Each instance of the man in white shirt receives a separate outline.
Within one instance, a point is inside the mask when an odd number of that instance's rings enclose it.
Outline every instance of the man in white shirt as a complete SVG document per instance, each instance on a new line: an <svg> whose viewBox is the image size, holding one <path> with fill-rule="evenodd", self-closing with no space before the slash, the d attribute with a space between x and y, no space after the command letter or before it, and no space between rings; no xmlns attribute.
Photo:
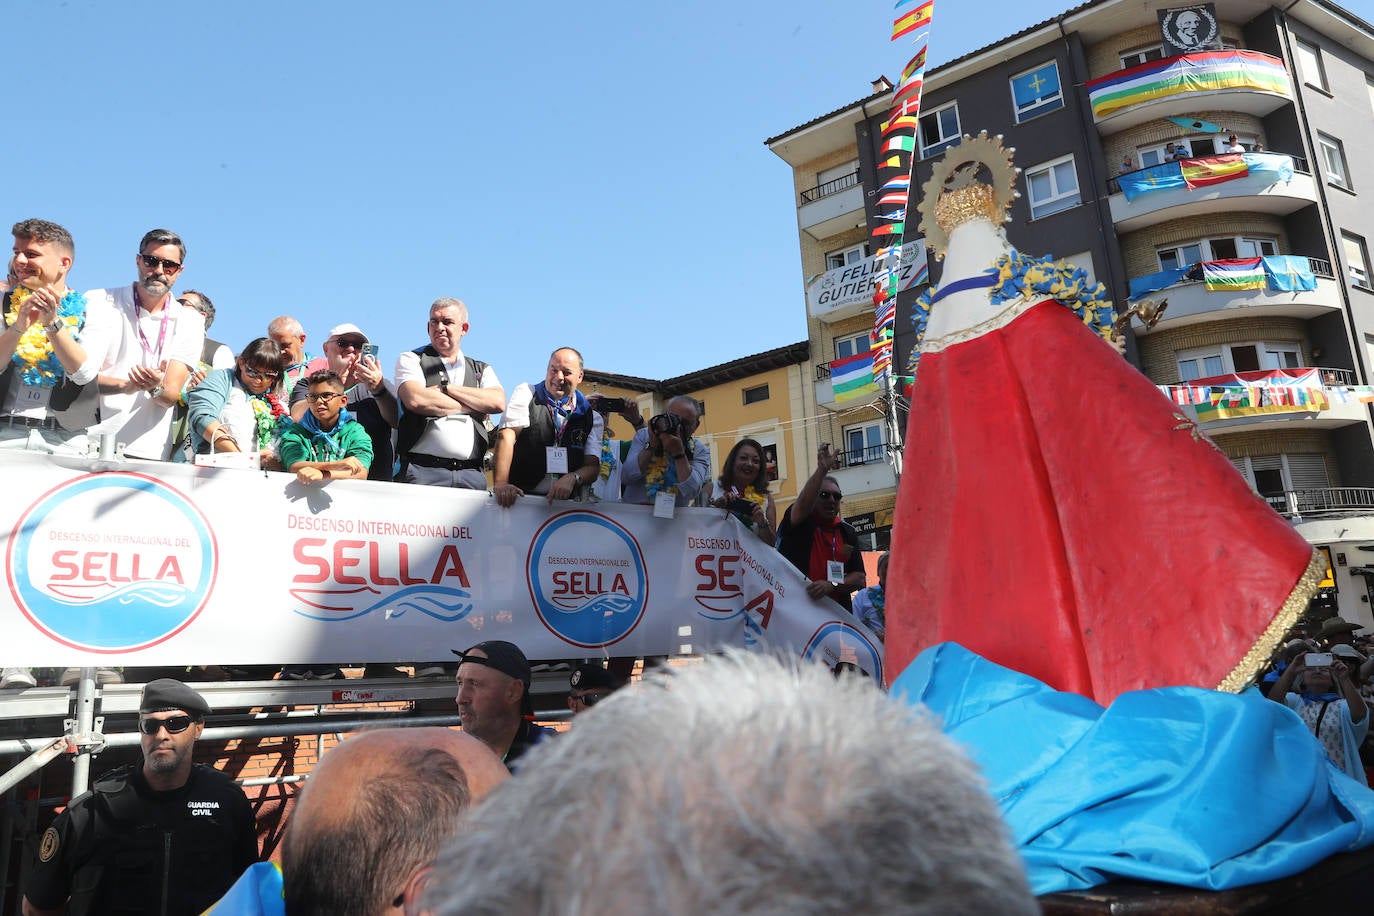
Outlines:
<svg viewBox="0 0 1374 916"><path fill-rule="evenodd" d="M92 304L103 303L114 312L113 331L99 374L102 429L115 433L127 457L166 461L172 445L172 410L192 370L200 360L205 333L201 314L177 302L172 295L172 286L184 267L185 247L179 236L165 229L153 229L143 237L136 257L137 281L126 287L92 290L86 295Z"/></svg>
<svg viewBox="0 0 1374 916"><path fill-rule="evenodd" d="M464 356L459 344L470 328L466 304L454 298L440 298L430 307L428 325L430 345L400 354L393 377L405 412L399 422L397 448L401 461L397 482L480 490L487 489L482 467L490 441L487 415L505 411L506 396L493 368L482 362Z"/></svg>

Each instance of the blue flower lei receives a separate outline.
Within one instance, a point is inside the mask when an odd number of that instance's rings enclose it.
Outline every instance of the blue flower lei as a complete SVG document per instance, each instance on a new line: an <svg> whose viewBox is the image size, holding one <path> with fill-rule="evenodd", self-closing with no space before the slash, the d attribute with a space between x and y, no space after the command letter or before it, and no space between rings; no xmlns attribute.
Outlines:
<svg viewBox="0 0 1374 916"><path fill-rule="evenodd" d="M65 377L65 372L45 332L31 325L21 337L11 358L24 384L34 387L55 388ZM75 290L69 290L59 304L57 315L75 335L82 326L86 312L87 298ZM11 309L8 316L11 322L17 320L18 311L29 296L29 291L22 287L11 293Z"/></svg>

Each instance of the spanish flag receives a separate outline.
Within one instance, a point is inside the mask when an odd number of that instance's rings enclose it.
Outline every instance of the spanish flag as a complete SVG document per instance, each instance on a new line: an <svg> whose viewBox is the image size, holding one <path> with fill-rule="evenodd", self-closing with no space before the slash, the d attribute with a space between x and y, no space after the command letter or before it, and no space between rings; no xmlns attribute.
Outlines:
<svg viewBox="0 0 1374 916"><path fill-rule="evenodd" d="M1181 160L1181 170L1186 186L1191 189L1224 182L1246 176L1250 172L1240 153L1233 153Z"/></svg>
<svg viewBox="0 0 1374 916"><path fill-rule="evenodd" d="M893 40L929 25L932 17L934 0L927 0L910 12L899 17L894 21Z"/></svg>

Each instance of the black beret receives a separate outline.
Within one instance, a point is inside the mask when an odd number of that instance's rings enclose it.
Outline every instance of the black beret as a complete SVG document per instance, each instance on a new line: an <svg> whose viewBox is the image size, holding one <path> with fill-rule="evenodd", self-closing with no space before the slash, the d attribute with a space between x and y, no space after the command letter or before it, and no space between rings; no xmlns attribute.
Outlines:
<svg viewBox="0 0 1374 916"><path fill-rule="evenodd" d="M619 679L611 672L599 664L588 663L580 666L573 672L570 678L570 688L589 690L594 689L618 689L621 685Z"/></svg>
<svg viewBox="0 0 1374 916"><path fill-rule="evenodd" d="M202 695L181 682L170 678L164 678L149 682L143 690L139 707L139 713L158 712L172 710L183 710L196 719L202 718L212 710Z"/></svg>

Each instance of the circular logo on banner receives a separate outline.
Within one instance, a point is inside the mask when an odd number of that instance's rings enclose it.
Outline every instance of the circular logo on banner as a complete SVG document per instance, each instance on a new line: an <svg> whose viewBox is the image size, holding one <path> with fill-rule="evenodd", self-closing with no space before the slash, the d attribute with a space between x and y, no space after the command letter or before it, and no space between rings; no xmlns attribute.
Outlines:
<svg viewBox="0 0 1374 916"><path fill-rule="evenodd" d="M582 648L597 648L613 644L628 635L642 618L647 600L647 576L641 549L629 531L608 518L591 512L573 511L553 517L538 529L531 545L527 563L527 578L535 610L546 627L562 640Z"/></svg>
<svg viewBox="0 0 1374 916"><path fill-rule="evenodd" d="M21 516L11 535L6 556L6 573L10 590L22 612L36 627L67 646L99 652L122 652L146 648L166 640L189 624L204 606L215 580L217 563L214 538L204 517L185 496L155 479L139 474L118 472L84 477L63 484L43 496Z"/></svg>
<svg viewBox="0 0 1374 916"><path fill-rule="evenodd" d="M857 628L839 621L830 621L820 626L807 643L802 654L803 659L822 663L833 672L837 669L853 671L872 678L879 684L883 683L882 652Z"/></svg>

